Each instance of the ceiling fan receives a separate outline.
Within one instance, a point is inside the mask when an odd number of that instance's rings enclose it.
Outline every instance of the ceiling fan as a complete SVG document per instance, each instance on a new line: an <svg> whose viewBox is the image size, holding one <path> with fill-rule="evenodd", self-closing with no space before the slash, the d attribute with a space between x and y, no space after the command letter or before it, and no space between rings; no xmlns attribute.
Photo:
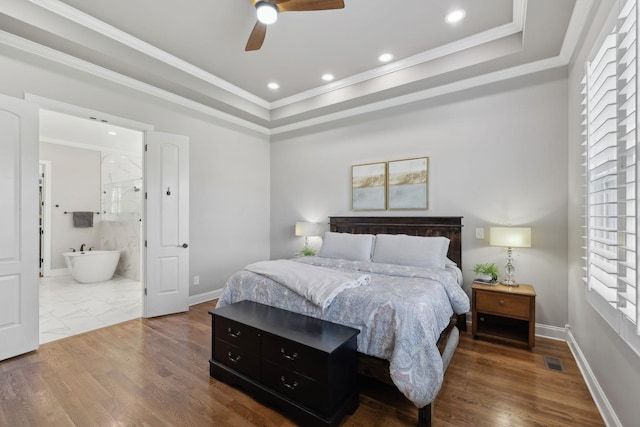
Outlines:
<svg viewBox="0 0 640 427"><path fill-rule="evenodd" d="M251 51L260 49L265 39L267 25L274 23L277 19L278 12L299 11L307 11L322 10L339 9L344 8L344 0L249 0L256 8L258 19L252 31L246 46L245 51Z"/></svg>

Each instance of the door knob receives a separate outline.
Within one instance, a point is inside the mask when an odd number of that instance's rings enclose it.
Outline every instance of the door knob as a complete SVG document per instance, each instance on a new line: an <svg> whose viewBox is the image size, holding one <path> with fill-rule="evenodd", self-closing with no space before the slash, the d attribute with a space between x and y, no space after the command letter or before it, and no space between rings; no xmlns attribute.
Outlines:
<svg viewBox="0 0 640 427"><path fill-rule="evenodd" d="M183 243L185 244L179 245L176 247L188 248L188 244L187 243Z"/></svg>

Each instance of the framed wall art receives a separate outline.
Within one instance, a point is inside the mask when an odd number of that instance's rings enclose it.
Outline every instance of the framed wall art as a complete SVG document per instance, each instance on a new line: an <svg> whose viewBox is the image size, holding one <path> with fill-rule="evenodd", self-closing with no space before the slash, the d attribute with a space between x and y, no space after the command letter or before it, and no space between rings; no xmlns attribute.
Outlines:
<svg viewBox="0 0 640 427"><path fill-rule="evenodd" d="M352 165L352 210L382 210L386 209L386 162L358 165Z"/></svg>
<svg viewBox="0 0 640 427"><path fill-rule="evenodd" d="M393 161L388 161L388 209L428 209L428 157L410 159Z"/></svg>

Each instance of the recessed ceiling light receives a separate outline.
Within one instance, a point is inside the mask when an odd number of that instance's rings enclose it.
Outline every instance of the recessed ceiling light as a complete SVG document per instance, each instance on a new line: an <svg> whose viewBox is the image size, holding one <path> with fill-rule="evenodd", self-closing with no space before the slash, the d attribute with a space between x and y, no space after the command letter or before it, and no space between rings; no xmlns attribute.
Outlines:
<svg viewBox="0 0 640 427"><path fill-rule="evenodd" d="M117 132L113 131L108 131L107 133L110 135L114 136L117 135Z"/></svg>
<svg viewBox="0 0 640 427"><path fill-rule="evenodd" d="M268 84L268 88L274 90L275 90L279 89L280 85L279 84L275 82L272 82Z"/></svg>
<svg viewBox="0 0 640 427"><path fill-rule="evenodd" d="M378 59L381 62L388 62L392 60L393 59L393 55L389 53L384 53L379 56Z"/></svg>
<svg viewBox="0 0 640 427"><path fill-rule="evenodd" d="M466 12L464 10L460 9L459 10L455 10L446 15L445 21L450 24L453 24L461 21L466 16Z"/></svg>
<svg viewBox="0 0 640 427"><path fill-rule="evenodd" d="M323 74L321 78L323 79L321 80L328 82L334 80L334 75L327 73L325 74Z"/></svg>

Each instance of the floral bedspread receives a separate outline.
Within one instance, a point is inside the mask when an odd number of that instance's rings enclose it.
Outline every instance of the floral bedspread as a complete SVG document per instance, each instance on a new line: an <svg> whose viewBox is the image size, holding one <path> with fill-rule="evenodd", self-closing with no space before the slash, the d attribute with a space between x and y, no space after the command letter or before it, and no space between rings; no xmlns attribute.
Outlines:
<svg viewBox="0 0 640 427"><path fill-rule="evenodd" d="M325 310L280 284L266 277L244 270L235 273L228 281L218 303L218 308L242 300L251 300L360 329L357 341L358 352L389 360L391 379L401 392L418 407L423 407L434 400L441 386L443 378L443 363L436 344L441 332L446 328L453 313L462 314L470 310L469 298L459 285L453 271L315 257L302 257L292 259L303 263L352 272L362 272L370 275L370 284L341 292Z"/></svg>

